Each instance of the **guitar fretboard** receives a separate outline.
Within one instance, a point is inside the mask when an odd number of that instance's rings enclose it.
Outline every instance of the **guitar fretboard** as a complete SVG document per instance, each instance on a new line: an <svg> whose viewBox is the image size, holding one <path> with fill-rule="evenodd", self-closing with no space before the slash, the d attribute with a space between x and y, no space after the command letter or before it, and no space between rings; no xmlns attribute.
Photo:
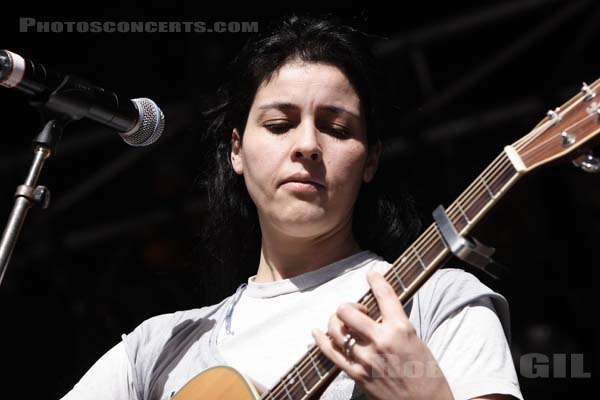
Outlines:
<svg viewBox="0 0 600 400"><path fill-rule="evenodd" d="M460 235L466 235L475 225L521 176L513 166L506 152L502 152L445 211ZM430 276L450 258L451 254L435 224L431 224L401 255L384 275L386 279L396 291L402 304L406 304L414 294ZM305 400L316 394L321 386L333 380L340 369L314 344L308 351L284 376L272 389L264 393L260 399ZM368 290L358 302L366 306L370 317L377 321L382 318L372 291Z"/></svg>

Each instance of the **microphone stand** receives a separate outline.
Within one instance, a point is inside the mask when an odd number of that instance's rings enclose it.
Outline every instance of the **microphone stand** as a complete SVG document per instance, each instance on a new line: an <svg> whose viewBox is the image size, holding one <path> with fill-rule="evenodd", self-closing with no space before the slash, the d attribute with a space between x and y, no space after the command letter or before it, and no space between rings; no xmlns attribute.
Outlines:
<svg viewBox="0 0 600 400"><path fill-rule="evenodd" d="M36 186L39 177L44 163L55 151L56 147L62 136L64 127L74 119L63 114L51 114L42 112L43 121L47 120L42 129L34 140L33 160L24 184L18 186L15 193L15 202L0 242L0 286L2 281L28 211L33 205L45 209L49 206L50 198L50 190L44 186Z"/></svg>

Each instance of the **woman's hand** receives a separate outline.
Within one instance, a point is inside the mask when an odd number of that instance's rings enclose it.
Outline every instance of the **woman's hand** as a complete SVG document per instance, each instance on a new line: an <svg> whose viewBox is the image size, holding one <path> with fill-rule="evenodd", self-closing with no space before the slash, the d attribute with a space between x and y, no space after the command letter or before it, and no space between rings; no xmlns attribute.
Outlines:
<svg viewBox="0 0 600 400"><path fill-rule="evenodd" d="M327 335L317 329L312 330L316 343L324 354L359 385L368 398L373 400L410 399L453 399L447 382L435 359L428 348L418 337L403 308L394 289L381 274L370 270L366 276L375 297L383 319L379 324L368 316L366 307L358 303L345 303L339 306L335 314L329 320ZM349 332L356 340L356 344L351 348L350 359L346 357L344 350L345 337Z"/></svg>

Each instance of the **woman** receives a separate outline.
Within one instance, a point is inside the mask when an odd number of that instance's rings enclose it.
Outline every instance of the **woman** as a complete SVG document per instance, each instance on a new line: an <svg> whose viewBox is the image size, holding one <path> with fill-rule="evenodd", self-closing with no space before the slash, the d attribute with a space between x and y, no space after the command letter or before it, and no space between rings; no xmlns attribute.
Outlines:
<svg viewBox="0 0 600 400"><path fill-rule="evenodd" d="M204 241L212 257L210 264L223 270L213 275L246 279L235 293L210 306L157 316L145 321L100 359L63 399L169 399L196 374L212 366L228 364L248 376L262 393L272 388L313 343L343 372L320 395L322 399L413 399L522 398L510 353L507 301L464 271L453 269L438 270L406 305L400 304L397 294L383 276L395 258L420 227L409 202L395 204L381 195L375 178L382 152L374 66L364 35L351 28L316 19L292 17L270 32L248 43L230 67L230 80L220 91L222 102L207 114L211 122L206 135L215 144L215 162L205 182L212 211ZM373 321L356 301L371 288L383 317L381 323ZM244 273L250 265L257 273L248 279ZM208 285L228 287L211 280Z"/></svg>

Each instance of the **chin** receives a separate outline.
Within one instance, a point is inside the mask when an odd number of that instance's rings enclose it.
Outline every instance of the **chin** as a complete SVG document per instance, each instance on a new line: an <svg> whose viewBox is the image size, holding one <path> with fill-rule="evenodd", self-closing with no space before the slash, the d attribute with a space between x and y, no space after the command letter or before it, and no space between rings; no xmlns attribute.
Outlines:
<svg viewBox="0 0 600 400"><path fill-rule="evenodd" d="M287 235L300 238L309 237L313 237L326 231L326 227L324 226L322 217L311 217L309 218L303 218L285 219L280 222L281 231Z"/></svg>

